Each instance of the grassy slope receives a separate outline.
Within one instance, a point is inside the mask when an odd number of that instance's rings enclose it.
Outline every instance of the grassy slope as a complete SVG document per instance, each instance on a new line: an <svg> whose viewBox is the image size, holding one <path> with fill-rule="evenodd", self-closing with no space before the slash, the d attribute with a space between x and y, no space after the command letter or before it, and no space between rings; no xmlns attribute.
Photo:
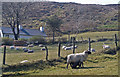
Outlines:
<svg viewBox="0 0 120 77"><path fill-rule="evenodd" d="M45 74L51 75L49 74L56 75L68 75L66 74L73 75L101 75L99 74L106 75L117 75L118 73L118 63L117 58L118 54L116 55L110 55L94 53L95 54L90 55L88 59L89 60L85 62L85 68L79 69L73 69L69 68L69 70L65 69L66 65L66 60L62 60L62 62L54 62L55 66L47 65L47 63L43 65L45 68L41 70L41 69L38 68L34 70L32 69L37 68L34 66L27 70L24 69L26 68L21 68L22 70L15 69L15 71L11 70L4 72L5 75L13 74L17 75L22 74L39 75L47 75ZM8 49L7 57L6 62L9 65L17 63L17 65L20 61L25 60L33 61L34 60L45 60L45 51L41 51L38 47L33 47L35 48L29 48L36 50L36 52L31 54L26 53L19 51L17 53ZM81 36L87 39L88 37L92 37L92 39L96 39L96 36L99 36L100 39L102 35L103 36L108 38L112 38L111 35L113 35L118 32L116 31L112 31L114 32L100 32L86 33L80 34L79 33L78 38ZM50 45L49 47L48 45L49 53L49 60L54 59L58 59L57 56L57 45ZM92 43L92 47L96 49L96 52L98 52L102 50L102 46L104 42L94 42L96 43ZM79 46L76 50L77 53L82 51L88 48L88 44L76 44ZM72 53L72 50L69 51L61 50L61 56L64 57L69 54ZM114 45L114 41L104 41L107 43L112 43L110 44L109 44L113 49ZM40 67L42 66L38 65L34 64L38 67ZM6 67L8 66L3 66ZM64 37L66 37L65 35Z"/></svg>

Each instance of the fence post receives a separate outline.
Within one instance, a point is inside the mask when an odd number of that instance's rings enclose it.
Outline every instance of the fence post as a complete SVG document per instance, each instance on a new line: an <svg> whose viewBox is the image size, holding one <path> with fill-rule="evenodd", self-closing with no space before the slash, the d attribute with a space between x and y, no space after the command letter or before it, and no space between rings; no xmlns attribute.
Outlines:
<svg viewBox="0 0 120 77"><path fill-rule="evenodd" d="M91 45L90 38L88 39L88 43L89 49L87 50L91 51Z"/></svg>
<svg viewBox="0 0 120 77"><path fill-rule="evenodd" d="M60 57L60 53L61 43L59 41L58 46L58 57Z"/></svg>
<svg viewBox="0 0 120 77"><path fill-rule="evenodd" d="M73 37L73 55L75 52L75 37Z"/></svg>
<svg viewBox="0 0 120 77"><path fill-rule="evenodd" d="M115 33L115 43L117 49L117 35Z"/></svg>
<svg viewBox="0 0 120 77"><path fill-rule="evenodd" d="M47 46L45 46L46 52L46 60L48 60L48 50Z"/></svg>
<svg viewBox="0 0 120 77"><path fill-rule="evenodd" d="M5 61L6 55L6 46L4 46L4 50L3 59L3 65L5 65Z"/></svg>

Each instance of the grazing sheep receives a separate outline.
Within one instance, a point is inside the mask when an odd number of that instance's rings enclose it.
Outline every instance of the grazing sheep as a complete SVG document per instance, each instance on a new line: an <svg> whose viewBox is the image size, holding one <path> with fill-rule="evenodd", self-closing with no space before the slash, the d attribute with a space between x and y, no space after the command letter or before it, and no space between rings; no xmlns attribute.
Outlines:
<svg viewBox="0 0 120 77"><path fill-rule="evenodd" d="M24 47L23 46L22 50L26 50L28 48Z"/></svg>
<svg viewBox="0 0 120 77"><path fill-rule="evenodd" d="M66 47L67 46L62 46L62 49L65 49Z"/></svg>
<svg viewBox="0 0 120 77"><path fill-rule="evenodd" d="M44 47L44 45L43 44L39 44L39 47Z"/></svg>
<svg viewBox="0 0 120 77"><path fill-rule="evenodd" d="M28 53L33 53L35 51L31 50L28 50Z"/></svg>
<svg viewBox="0 0 120 77"><path fill-rule="evenodd" d="M15 49L15 47L14 46L10 46L10 49Z"/></svg>
<svg viewBox="0 0 120 77"><path fill-rule="evenodd" d="M33 46L35 45L32 44L28 45L28 47L35 47Z"/></svg>
<svg viewBox="0 0 120 77"><path fill-rule="evenodd" d="M20 50L20 48L18 47L16 47L16 50Z"/></svg>
<svg viewBox="0 0 120 77"><path fill-rule="evenodd" d="M45 48L41 48L42 51L47 50Z"/></svg>
<svg viewBox="0 0 120 77"><path fill-rule="evenodd" d="M24 60L19 63L23 63L30 62L28 60Z"/></svg>
<svg viewBox="0 0 120 77"><path fill-rule="evenodd" d="M67 56L67 69L69 64L70 64L71 66L72 67L75 68L79 64L79 67L81 67L81 63L83 67L83 61L85 61L90 53L91 54L91 52L87 50L82 53L71 54ZM79 64L80 61L80 64ZM72 65L73 65L73 66Z"/></svg>
<svg viewBox="0 0 120 77"><path fill-rule="evenodd" d="M65 47L64 50L71 50L73 48L71 47Z"/></svg>
<svg viewBox="0 0 120 77"><path fill-rule="evenodd" d="M25 49L24 52L28 52L28 49Z"/></svg>
<svg viewBox="0 0 120 77"><path fill-rule="evenodd" d="M111 47L108 45L103 45L103 49L109 49Z"/></svg>

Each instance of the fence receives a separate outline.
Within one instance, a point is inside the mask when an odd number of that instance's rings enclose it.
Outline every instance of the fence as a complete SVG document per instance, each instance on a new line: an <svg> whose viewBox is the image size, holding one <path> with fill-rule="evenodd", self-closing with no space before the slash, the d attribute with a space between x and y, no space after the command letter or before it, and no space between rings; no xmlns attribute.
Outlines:
<svg viewBox="0 0 120 77"><path fill-rule="evenodd" d="M54 54L52 54L52 50L50 50L50 47L47 47L47 45L45 45L45 58L46 60L49 60L49 56L53 56L54 58L58 56L59 57L63 56L64 54L62 54L67 52L67 54L70 52L64 51L64 50L61 50L61 47L63 43L62 43L59 41L58 45L55 47L56 49L54 49L54 52L53 53L55 53L57 51L57 53L56 54L57 54L57 56L56 55L54 56ZM73 46L73 50L72 51L73 54L76 53L75 45L81 41L76 41L76 38L75 37L72 37L71 41L72 40L72 46ZM94 41L91 38L88 38L87 44L88 43L88 50L91 50L91 47L92 45L91 44ZM3 54L3 64L6 64L6 46L4 46L4 54ZM115 43L115 47L117 48L118 46L117 42L118 42L117 35L116 34L114 35L114 43ZM83 40L84 38L82 37L82 41L85 41L85 40ZM102 39L104 39L104 37L101 37ZM53 48L55 48L51 46L51 49ZM18 55L19 53L17 53ZM100 40L97 40L100 41ZM36 54L39 55L39 54ZM63 51L61 52L61 51ZM65 54L67 56L67 55ZM56 47L57 47L57 48ZM39 50L39 49L38 49ZM41 52L42 53L42 52Z"/></svg>

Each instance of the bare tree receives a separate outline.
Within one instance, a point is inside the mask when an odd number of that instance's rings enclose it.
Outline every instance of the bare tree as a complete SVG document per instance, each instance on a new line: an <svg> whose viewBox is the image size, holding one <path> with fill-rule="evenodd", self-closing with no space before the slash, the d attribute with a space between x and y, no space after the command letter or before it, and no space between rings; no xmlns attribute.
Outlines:
<svg viewBox="0 0 120 77"><path fill-rule="evenodd" d="M53 44L54 42L55 32L60 31L60 27L63 22L60 18L57 18L59 17L55 15L53 16L52 16L46 20L46 22L49 26L49 27L53 33Z"/></svg>
<svg viewBox="0 0 120 77"><path fill-rule="evenodd" d="M23 20L24 19L28 18L27 17L26 10L28 7L29 6L21 2L4 2L3 5L3 10L2 14L3 18L5 21L3 22L7 22L7 23L11 28L14 35L15 40L18 40L20 32L19 27L19 26Z"/></svg>

